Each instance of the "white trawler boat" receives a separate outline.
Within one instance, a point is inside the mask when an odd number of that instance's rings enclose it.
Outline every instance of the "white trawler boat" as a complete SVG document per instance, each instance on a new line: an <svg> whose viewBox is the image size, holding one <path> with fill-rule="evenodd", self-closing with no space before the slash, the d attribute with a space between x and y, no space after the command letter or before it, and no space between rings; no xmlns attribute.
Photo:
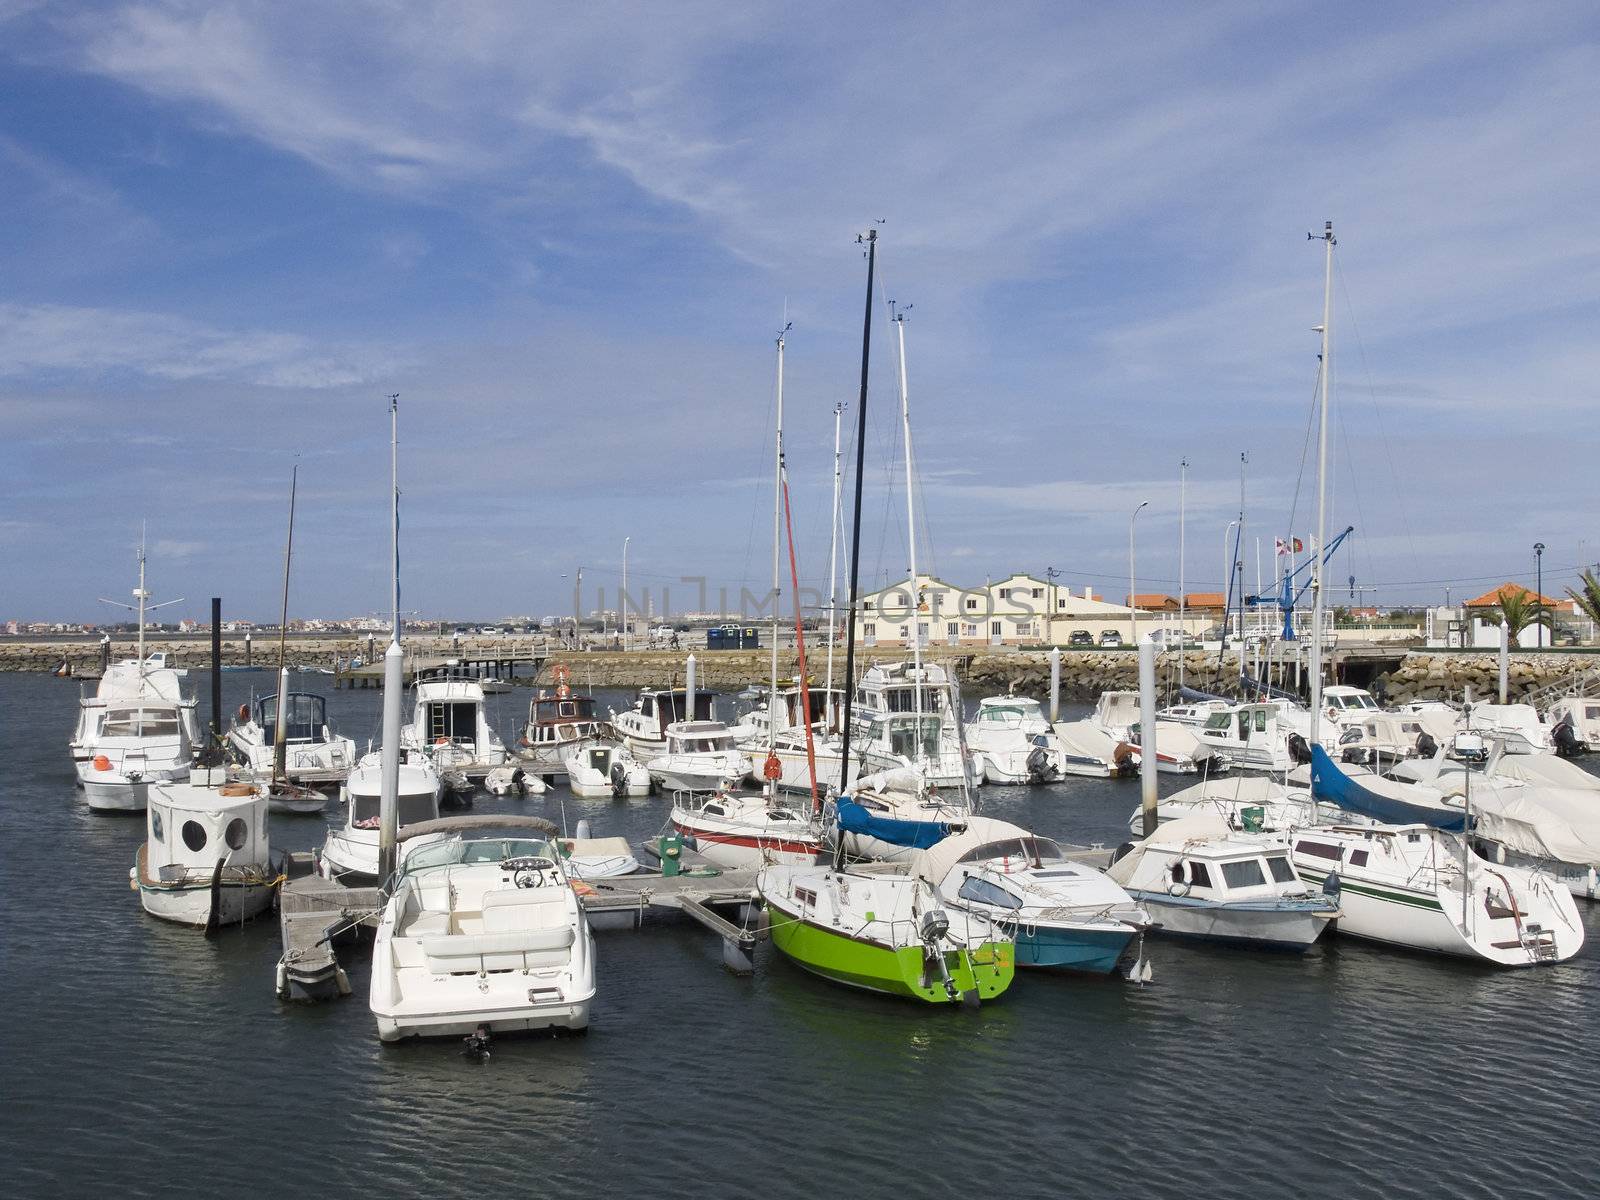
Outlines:
<svg viewBox="0 0 1600 1200"><path fill-rule="evenodd" d="M314 693L289 692L286 703L285 775L292 783L342 783L355 763L356 755L353 739L335 733L326 722L326 698ZM255 775L270 775L274 768L275 743L279 697L275 693L240 706L227 738L233 757Z"/></svg>
<svg viewBox="0 0 1600 1200"><path fill-rule="evenodd" d="M329 830L317 860L317 871L325 877L354 885L379 883L379 838L383 751L368 752L351 772L342 788L343 825ZM428 756L402 751L399 765L397 821L398 828L438 819L443 788L440 774Z"/></svg>
<svg viewBox="0 0 1600 1200"><path fill-rule="evenodd" d="M477 679L445 677L419 680L415 685L413 721L401 730L402 747L428 756L442 775L477 781L508 761L507 751L487 719L483 688Z"/></svg>
<svg viewBox="0 0 1600 1200"><path fill-rule="evenodd" d="M901 769L911 769L931 788L963 788L973 782L972 768L963 751L958 711L952 678L940 665L903 663L869 665L857 688L853 715L857 770L862 775Z"/></svg>
<svg viewBox="0 0 1600 1200"><path fill-rule="evenodd" d="M548 691L542 689L530 702L528 717L516 747L516 756L537 774L555 774L566 771L566 761L586 748L614 740L616 735L608 723L596 715L594 698L574 695L570 689L568 669L560 664L554 670L554 688Z"/></svg>
<svg viewBox="0 0 1600 1200"><path fill-rule="evenodd" d="M689 696L685 689L642 689L632 707L620 712L612 710L612 726L628 750L642 760L647 760L666 749L668 726L681 721L715 721L713 696L699 691L694 697L693 712L689 712Z"/></svg>
<svg viewBox="0 0 1600 1200"><path fill-rule="evenodd" d="M161 919L210 929L252 918L270 907L281 872L272 855L268 833L266 789L252 783L226 782L223 768L197 768L189 781L152 784L147 805L147 839L138 851L129 877L146 911Z"/></svg>
<svg viewBox="0 0 1600 1200"><path fill-rule="evenodd" d="M396 886L385 905L375 938L369 1005L383 1042L415 1036L456 1036L558 1028L578 1031L588 1027L590 1004L596 992L594 943L582 905L563 867L559 849L548 840L526 838L455 839L411 850L398 870Z"/></svg>
<svg viewBox="0 0 1600 1200"><path fill-rule="evenodd" d="M1338 901L1312 888L1296 874L1285 834L1239 834L1221 815L1202 813L1163 823L1150 837L1126 847L1107 872L1138 901L1147 906L1160 932L1259 947L1303 951L1313 944L1339 915Z"/></svg>

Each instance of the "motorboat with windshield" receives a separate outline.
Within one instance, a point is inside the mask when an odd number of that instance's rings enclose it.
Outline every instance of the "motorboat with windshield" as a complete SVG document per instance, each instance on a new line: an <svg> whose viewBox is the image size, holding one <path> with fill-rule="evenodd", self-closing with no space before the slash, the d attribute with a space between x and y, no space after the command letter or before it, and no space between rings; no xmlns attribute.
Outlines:
<svg viewBox="0 0 1600 1200"><path fill-rule="evenodd" d="M973 720L966 727L966 741L973 758L975 770L981 782L1009 784L1023 783L1036 784L1053 782L1070 774L1068 750L1045 716L1038 701L1026 697L1005 696L982 698Z"/></svg>
<svg viewBox="0 0 1600 1200"><path fill-rule="evenodd" d="M317 860L317 871L325 877L354 885L379 883L379 840L383 755L382 750L366 754L351 772L342 788L343 825L329 830ZM439 772L427 755L402 750L398 767L397 828L438 819L443 788Z"/></svg>
<svg viewBox="0 0 1600 1200"><path fill-rule="evenodd" d="M1200 740L1194 725L1165 720L1158 717L1155 726L1155 742L1158 772L1173 774L1215 773L1229 768L1228 760ZM1141 755L1145 752L1145 741L1140 725L1140 699L1137 691L1109 691L1101 694L1089 722L1113 742L1135 746Z"/></svg>
<svg viewBox="0 0 1600 1200"><path fill-rule="evenodd" d="M455 774L475 782L508 761L507 751L487 718L484 690L477 679L447 676L420 680L415 685L413 721L401 730L401 744L407 750L428 755L441 774Z"/></svg>
<svg viewBox="0 0 1600 1200"><path fill-rule="evenodd" d="M327 722L325 697L315 693L290 692L286 700L285 775L294 784L342 783L356 762L355 742L334 732ZM241 705L226 738L233 758L255 776L270 776L274 768L275 744L279 697L275 694L255 699L252 703Z"/></svg>
<svg viewBox="0 0 1600 1200"><path fill-rule="evenodd" d="M752 770L751 757L738 748L736 734L721 721L682 721L668 726L664 748L644 761L652 782L664 791L697 793L727 790L736 787Z"/></svg>
<svg viewBox="0 0 1600 1200"><path fill-rule="evenodd" d="M156 653L143 660L115 664L102 680L95 697L82 700L79 727L72 744L76 772L90 809L111 812L143 812L151 784L185 781L200 742L193 699L181 694L181 673L167 666L165 656Z"/></svg>
<svg viewBox="0 0 1600 1200"><path fill-rule="evenodd" d="M866 775L888 770L913 769L931 788L962 788L976 781L964 752L958 698L953 677L939 664L874 663L865 670L857 687L853 710L852 744L859 750L856 771Z"/></svg>
<svg viewBox="0 0 1600 1200"><path fill-rule="evenodd" d="M696 692L691 703L689 694L684 688L642 689L631 708L621 711L611 710L611 723L624 745L641 760L646 760L666 750L668 729L674 724L686 721L716 721L714 699L709 693Z"/></svg>
<svg viewBox="0 0 1600 1200"><path fill-rule="evenodd" d="M1149 914L1117 883L1104 873L1068 859L1059 844L1012 824L989 818L971 817L965 828L912 855L908 869L934 885L947 907L987 918L1014 937L1018 967L1050 967L1104 975L1114 972L1133 940L1151 924Z"/></svg>
<svg viewBox="0 0 1600 1200"><path fill-rule="evenodd" d="M633 798L648 795L652 785L649 770L634 758L626 748L616 743L583 746L572 751L563 764L569 788L575 796L586 798L604 797Z"/></svg>
<svg viewBox="0 0 1600 1200"><path fill-rule="evenodd" d="M404 858L383 908L374 943L369 1004L382 1042L412 1037L454 1037L552 1029L585 1030L596 989L593 937L557 845L543 838L457 838L413 849Z"/></svg>

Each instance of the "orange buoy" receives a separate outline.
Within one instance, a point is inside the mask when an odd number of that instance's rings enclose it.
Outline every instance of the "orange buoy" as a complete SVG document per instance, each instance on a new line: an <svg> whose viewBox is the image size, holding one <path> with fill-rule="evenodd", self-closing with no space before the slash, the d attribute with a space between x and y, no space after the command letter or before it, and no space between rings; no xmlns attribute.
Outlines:
<svg viewBox="0 0 1600 1200"><path fill-rule="evenodd" d="M109 758L103 754L94 756L92 764L95 770L103 772L110 770L111 764Z"/></svg>
<svg viewBox="0 0 1600 1200"><path fill-rule="evenodd" d="M782 764L776 753L769 753L763 765L763 775L766 780L775 781L782 777Z"/></svg>

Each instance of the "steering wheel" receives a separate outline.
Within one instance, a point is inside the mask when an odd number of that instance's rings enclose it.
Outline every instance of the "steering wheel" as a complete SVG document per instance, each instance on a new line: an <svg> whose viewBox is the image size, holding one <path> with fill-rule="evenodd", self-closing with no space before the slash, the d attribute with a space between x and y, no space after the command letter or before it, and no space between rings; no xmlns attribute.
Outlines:
<svg viewBox="0 0 1600 1200"><path fill-rule="evenodd" d="M529 889L541 886L544 882L544 877L540 871L531 869L518 870L512 879L518 889Z"/></svg>

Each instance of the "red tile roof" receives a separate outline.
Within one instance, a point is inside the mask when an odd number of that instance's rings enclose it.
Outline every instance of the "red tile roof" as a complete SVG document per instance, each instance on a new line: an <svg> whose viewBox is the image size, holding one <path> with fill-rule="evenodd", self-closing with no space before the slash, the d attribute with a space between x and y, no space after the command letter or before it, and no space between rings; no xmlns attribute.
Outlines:
<svg viewBox="0 0 1600 1200"><path fill-rule="evenodd" d="M1550 608L1559 605L1562 601L1538 594L1522 585L1509 581L1480 596L1464 602L1465 608L1489 608L1499 606L1501 592L1508 592L1521 595L1532 600L1536 600L1544 606Z"/></svg>

